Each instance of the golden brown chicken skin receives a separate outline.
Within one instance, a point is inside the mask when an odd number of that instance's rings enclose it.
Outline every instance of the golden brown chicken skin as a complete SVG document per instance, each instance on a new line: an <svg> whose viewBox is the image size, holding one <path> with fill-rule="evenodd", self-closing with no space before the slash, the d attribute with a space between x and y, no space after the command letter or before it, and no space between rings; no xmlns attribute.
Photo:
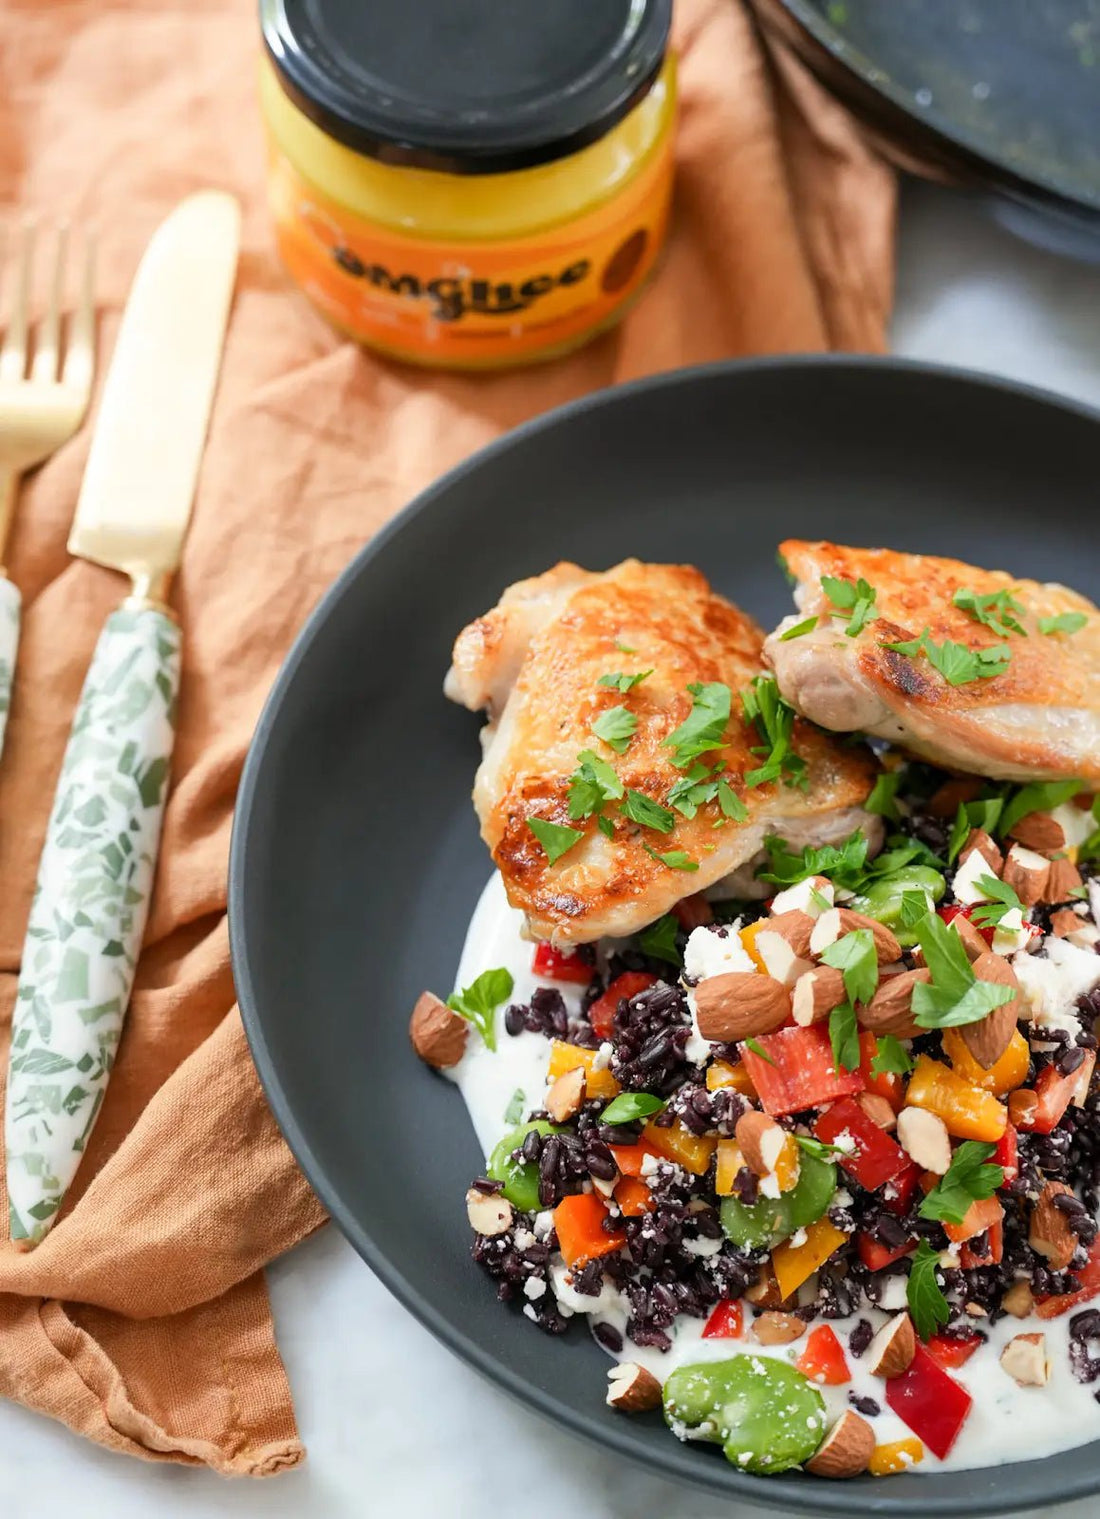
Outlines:
<svg viewBox="0 0 1100 1519"><path fill-rule="evenodd" d="M604 573L588 573L566 564L508 589L498 606L460 633L445 690L455 701L491 712L473 795L483 834L513 904L526 914L531 933L561 946L634 932L666 912L681 898L715 884L759 853L765 833L780 833L796 844L840 839L862 824L874 835L880 823L860 810L874 780L874 765L866 751L844 747L802 721L796 721L792 747L805 762L805 789L779 782L747 786L744 775L761 766L760 735L742 717L738 692L763 671L761 630L749 617L712 592L705 578L693 568L625 562ZM692 683L714 683L732 688L732 713L719 748L700 757L710 767L721 760L722 774L747 811L743 822L724 817L718 799L705 802L691 819L674 810L671 832L640 824L622 813L629 795L603 807L615 836L601 833L596 817L570 817L570 781L585 750L612 766L625 793L634 791L668 809L669 792L686 775L666 741L693 709ZM554 865L529 825L531 818L577 829L584 835ZM625 708L637 724L621 753L594 733L593 725L614 708ZM652 672L626 692L600 684L601 676ZM671 853L698 868L675 868L655 857ZM498 671L513 679L505 696Z"/></svg>
<svg viewBox="0 0 1100 1519"><path fill-rule="evenodd" d="M1042 584L944 558L790 540L779 548L796 583L797 614L785 620L766 642L765 653L785 697L805 716L835 732L857 730L891 740L940 764L992 777L1018 780L1080 778L1091 786L1100 783L1100 611L1085 597L1060 585ZM856 584L861 577L876 591L871 620L853 637L846 636L847 615L836 615L821 583L824 575ZM950 642L987 659L983 667L954 654L955 685L928 655L927 645L909 654L887 646L920 640L924 630L937 649ZM1013 603L987 604L983 610L1000 624L994 628L954 602L1009 593ZM815 613L818 626L804 635L784 640L781 635ZM1070 618L1065 630L1043 633L1039 622L1060 616Z"/></svg>

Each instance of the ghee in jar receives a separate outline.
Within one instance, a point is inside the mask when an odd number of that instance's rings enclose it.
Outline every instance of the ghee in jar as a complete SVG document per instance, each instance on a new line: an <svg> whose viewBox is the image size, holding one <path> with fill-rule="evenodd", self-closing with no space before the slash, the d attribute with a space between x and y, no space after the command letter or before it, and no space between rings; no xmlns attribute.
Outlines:
<svg viewBox="0 0 1100 1519"><path fill-rule="evenodd" d="M654 268L666 231L672 182L676 71L668 47L671 0L524 0L516 7L493 0L260 0L266 52L259 84L269 143L268 182L279 253L290 275L331 322L357 340L403 360L451 368L492 368L546 358L577 346L618 320Z"/></svg>

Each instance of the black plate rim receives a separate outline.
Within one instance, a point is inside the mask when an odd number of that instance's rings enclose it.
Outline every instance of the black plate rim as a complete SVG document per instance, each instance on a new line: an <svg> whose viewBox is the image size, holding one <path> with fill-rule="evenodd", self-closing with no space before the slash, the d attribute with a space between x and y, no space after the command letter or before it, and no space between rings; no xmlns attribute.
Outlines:
<svg viewBox="0 0 1100 1519"><path fill-rule="evenodd" d="M431 1299L413 1288L347 1209L326 1175L285 1094L266 1037L250 968L243 902L248 874L249 820L267 745L285 696L333 608L405 525L433 507L455 482L480 469L485 462L577 414L626 401L639 392L698 383L733 370L745 374L793 368L897 371L1028 399L1100 425L1100 409L1037 386L962 367L885 355L809 353L717 361L650 375L577 398L513 428L466 458L419 493L360 549L323 594L299 632L269 691L245 759L232 828L228 877L228 915L233 972L245 1035L268 1103L292 1154L333 1221L389 1292L454 1355L526 1407L593 1446L645 1468L666 1481L679 1480L729 1501L732 1486L737 1498L768 1509L832 1515L887 1514L903 1519L947 1518L1005 1514L1033 1506L1030 1498L1015 1502L1011 1493L989 1499L957 1501L883 1492L856 1502L844 1483L754 1477L706 1459L680 1442L653 1442L657 1454L643 1453L612 1429L593 1431L581 1414L508 1369L443 1314ZM1046 1500L1059 1505L1100 1492L1100 1468L1063 1482Z"/></svg>

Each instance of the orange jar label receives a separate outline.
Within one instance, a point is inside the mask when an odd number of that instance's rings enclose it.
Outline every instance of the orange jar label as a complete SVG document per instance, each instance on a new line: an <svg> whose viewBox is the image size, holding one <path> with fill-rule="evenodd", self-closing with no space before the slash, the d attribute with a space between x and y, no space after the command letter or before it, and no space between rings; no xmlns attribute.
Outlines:
<svg viewBox="0 0 1100 1519"><path fill-rule="evenodd" d="M674 160L670 141L664 143L614 197L582 217L535 236L466 243L414 237L367 221L317 192L275 147L269 161L269 190L280 254L291 276L333 323L357 339L399 357L430 364L476 367L506 365L573 346L612 321L649 275L665 236Z"/></svg>

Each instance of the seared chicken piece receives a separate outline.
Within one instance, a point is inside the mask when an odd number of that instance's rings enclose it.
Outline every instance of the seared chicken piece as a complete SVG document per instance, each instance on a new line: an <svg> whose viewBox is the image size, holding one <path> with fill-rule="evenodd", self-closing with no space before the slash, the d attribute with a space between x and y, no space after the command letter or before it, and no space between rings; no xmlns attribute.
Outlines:
<svg viewBox="0 0 1100 1519"><path fill-rule="evenodd" d="M785 619L764 645L783 695L805 716L831 731L860 731L897 742L915 754L944 765L992 777L1017 780L1075 778L1100 784L1100 613L1088 599L1062 586L1018 579L949 559L791 540L779 548L795 580L798 615ZM862 577L877 592L870 618L853 638L845 635L850 613L836 611L822 587L823 575L854 583ZM982 676L966 653L995 647L1002 650ZM820 619L813 631L785 640L781 636L812 613ZM1038 620L1069 615L1063 631L1041 632ZM885 645L918 641L928 629L924 647L903 654ZM976 597L985 622L952 601L957 592L965 603ZM929 659L927 643L932 645L945 674ZM1012 602L984 600L1007 592ZM947 642L963 646L963 650L940 649Z"/></svg>
<svg viewBox="0 0 1100 1519"><path fill-rule="evenodd" d="M463 630L456 642L445 693L473 710L486 705L491 719L482 734L484 753L473 794L483 833L513 905L525 911L531 934L561 946L634 932L670 909L681 898L717 883L760 852L765 833L780 833L795 843L837 841L863 825L877 844L881 822L860 809L874 781L874 763L865 751L844 747L796 719L791 748L806 762L806 789L780 782L747 787L744 774L764 764L760 735L742 718L739 691L763 671L761 631L753 621L714 593L696 569L629 562L595 575L565 564L506 590L498 606ZM668 810L669 792L688 772L672 763L680 754L664 743L694 709L688 683L711 683L730 688L732 716L719 735L724 742L698 756L707 769L724 760L722 775L748 811L740 823L724 817L717 798L701 802L693 819ZM613 767L625 796L603 803L604 824L615 828L611 838L599 829L596 815L570 816L568 791L583 750ZM578 829L583 835L553 865L528 819ZM637 720L632 736L617 738L622 752L593 733L593 724L614 708L624 708ZM633 820L620 809L639 810L631 792L662 806L670 832ZM625 691L599 684L603 675L651 673ZM697 863L698 870L676 868L656 857Z"/></svg>

